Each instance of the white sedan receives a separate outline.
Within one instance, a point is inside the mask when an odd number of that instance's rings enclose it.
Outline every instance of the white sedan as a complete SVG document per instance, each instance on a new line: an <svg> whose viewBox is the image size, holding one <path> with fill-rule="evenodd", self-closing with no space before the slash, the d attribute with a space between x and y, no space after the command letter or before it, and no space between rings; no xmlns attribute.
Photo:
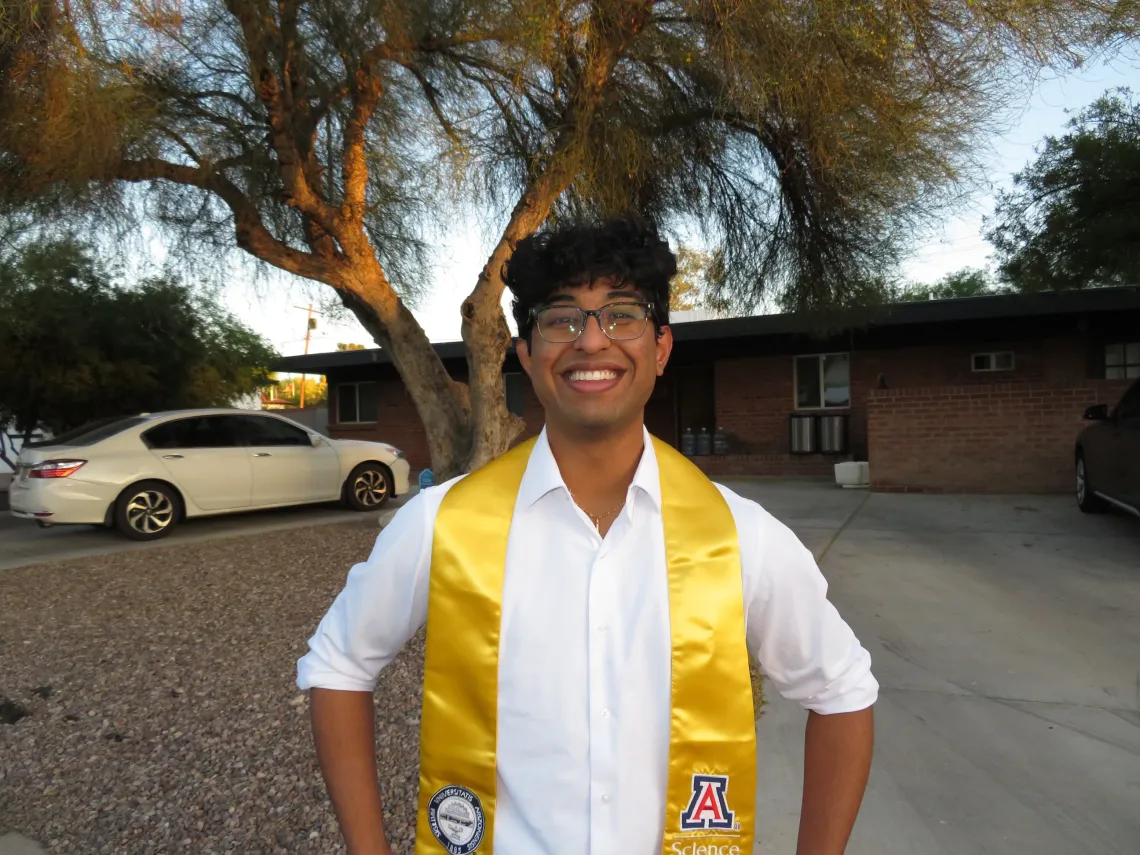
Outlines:
<svg viewBox="0 0 1140 855"><path fill-rule="evenodd" d="M88 524L113 527L134 540L151 540L165 536L183 518L339 500L352 509L370 512L409 489L409 465L400 450L383 443L329 438L282 417L267 412L213 409L176 411L127 417L85 428L21 450L9 496L12 515L46 524Z"/></svg>

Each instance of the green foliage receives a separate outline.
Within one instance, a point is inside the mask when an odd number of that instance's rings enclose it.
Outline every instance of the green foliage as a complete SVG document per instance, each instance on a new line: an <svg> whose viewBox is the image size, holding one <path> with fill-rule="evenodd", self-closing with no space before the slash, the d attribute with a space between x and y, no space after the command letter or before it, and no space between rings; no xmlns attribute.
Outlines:
<svg viewBox="0 0 1140 855"><path fill-rule="evenodd" d="M68 239L27 247L0 260L0 399L0 422L22 431L44 427L57 433L103 417L176 408L230 405L269 382L267 365L277 356L264 340L235 320L211 300L171 278L149 278L129 288L115 282L108 269L83 244Z"/></svg>
<svg viewBox="0 0 1140 855"><path fill-rule="evenodd" d="M1000 278L1021 290L1065 289L1135 283L1140 280L1140 108L1127 89L1105 95L1070 120L1067 134L1046 138L1037 159L1014 177L1014 190L1000 195L987 235L998 251Z"/></svg>
<svg viewBox="0 0 1140 855"><path fill-rule="evenodd" d="M310 376L303 379L300 375L283 377L274 375L273 380L275 384L273 394L276 399L286 402L293 406L301 406L301 389L304 385L304 403L306 408L320 405L326 402L328 398L327 378Z"/></svg>
<svg viewBox="0 0 1140 855"><path fill-rule="evenodd" d="M916 284L889 289L889 299L896 302L909 302L950 299L991 295L1010 292L1008 288L996 285L985 270L974 268L965 268L948 274L933 284Z"/></svg>
<svg viewBox="0 0 1140 855"><path fill-rule="evenodd" d="M683 246L676 252L677 264L677 272L671 283L670 292L670 311L684 311L698 308L704 306L704 295L707 288L706 273L712 259L707 253Z"/></svg>

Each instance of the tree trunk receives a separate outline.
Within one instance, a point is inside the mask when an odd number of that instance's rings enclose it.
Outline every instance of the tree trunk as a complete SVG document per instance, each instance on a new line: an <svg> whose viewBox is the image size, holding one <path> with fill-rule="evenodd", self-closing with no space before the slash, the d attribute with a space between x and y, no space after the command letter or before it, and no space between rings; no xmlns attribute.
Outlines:
<svg viewBox="0 0 1140 855"><path fill-rule="evenodd" d="M354 314L380 347L388 354L414 404L427 438L432 469L438 482L469 471L468 460L471 443L470 406L466 387L451 378L424 330L391 288L377 264L356 288L338 290L342 301Z"/></svg>
<svg viewBox="0 0 1140 855"><path fill-rule="evenodd" d="M502 309L501 301L505 286L501 273L519 241L534 233L547 217L556 198L569 185L570 175L566 169L551 169L537 179L517 203L503 234L481 272L474 290L462 304L462 336L466 346L469 377L471 423L471 446L467 461L470 468L482 466L506 450L525 427L525 422L507 410L501 370L511 338Z"/></svg>

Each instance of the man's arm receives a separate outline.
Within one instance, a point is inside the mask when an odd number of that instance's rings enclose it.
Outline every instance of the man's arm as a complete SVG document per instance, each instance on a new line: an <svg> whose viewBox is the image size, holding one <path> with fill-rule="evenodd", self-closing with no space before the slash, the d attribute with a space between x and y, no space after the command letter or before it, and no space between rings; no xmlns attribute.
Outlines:
<svg viewBox="0 0 1140 855"><path fill-rule="evenodd" d="M391 855L384 835L375 745L373 692L378 674L390 663L426 620L432 530L441 492L414 496L381 532L368 559L352 568L345 585L309 640L309 652L298 661L298 688L310 691L312 728L319 764L350 855Z"/></svg>
<svg viewBox="0 0 1140 855"><path fill-rule="evenodd" d="M805 741L804 783L797 855L843 855L858 814L870 771L873 747L873 708L868 708L861 711L828 715L809 712Z"/></svg>
<svg viewBox="0 0 1140 855"><path fill-rule="evenodd" d="M873 744L873 707L878 695L878 684L871 672L870 656L827 597L827 582L815 560L791 530L754 504L727 492L739 530L749 646L765 675L784 697L797 703L809 713L805 742L805 774L798 855L842 855L857 816L868 776Z"/></svg>
<svg viewBox="0 0 1140 855"><path fill-rule="evenodd" d="M312 725L318 760L349 855L391 855L392 851L386 840L383 825L382 806L375 757L373 693L369 692L344 691L314 688L310 694Z"/></svg>

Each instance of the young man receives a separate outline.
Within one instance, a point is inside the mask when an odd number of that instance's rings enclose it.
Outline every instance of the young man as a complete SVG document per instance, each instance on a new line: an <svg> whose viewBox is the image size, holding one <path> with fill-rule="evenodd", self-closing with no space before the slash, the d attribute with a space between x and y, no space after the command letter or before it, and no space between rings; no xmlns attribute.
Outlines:
<svg viewBox="0 0 1140 855"><path fill-rule="evenodd" d="M351 569L346 587L322 621L299 665L299 686L311 690L313 726L321 767L351 855L387 853L374 759L372 690L377 676L424 623L428 625L416 854L494 852L498 855L741 855L752 853L757 754L748 661L751 652L780 692L809 710L799 855L842 855L866 786L872 751L872 706L878 694L867 653L826 598L826 584L811 555L790 531L753 502L709 481L679 453L651 438L643 426L643 409L671 354L667 300L676 260L652 227L622 221L539 234L520 243L506 271L519 333L517 353L546 412L545 430L482 469L414 497L380 534L370 558Z"/></svg>

